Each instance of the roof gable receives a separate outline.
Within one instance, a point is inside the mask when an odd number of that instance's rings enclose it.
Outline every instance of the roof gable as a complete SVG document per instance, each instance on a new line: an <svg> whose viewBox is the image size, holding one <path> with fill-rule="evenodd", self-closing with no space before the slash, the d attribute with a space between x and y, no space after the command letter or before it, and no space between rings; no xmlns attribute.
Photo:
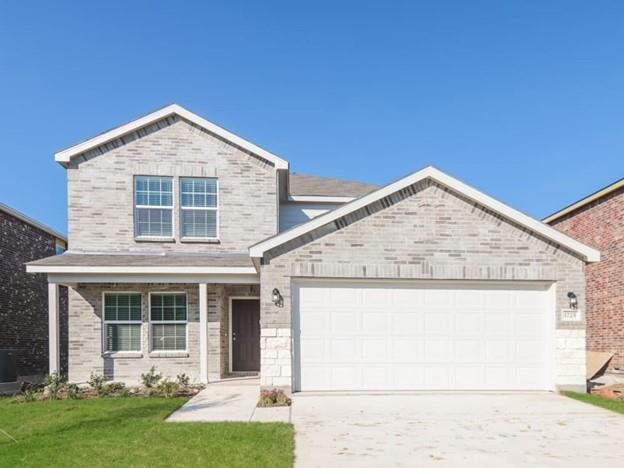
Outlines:
<svg viewBox="0 0 624 468"><path fill-rule="evenodd" d="M588 205L593 202L595 202L620 189L624 186L624 177L615 182L585 197L550 215L543 219L543 222L549 224Z"/></svg>
<svg viewBox="0 0 624 468"><path fill-rule="evenodd" d="M55 160L65 167L71 162L72 158L143 128L170 117L176 115L266 160L273 164L276 169L288 169L288 162L256 145L230 132L176 104L172 104L139 118L70 147L55 153Z"/></svg>
<svg viewBox="0 0 624 468"><path fill-rule="evenodd" d="M261 242L250 248L250 256L254 258L262 258L267 251L274 249L285 243L335 222L367 206L380 201L419 182L430 179L447 188L507 219L528 230L537 234L554 243L562 246L575 253L588 262L600 261L600 252L535 219L530 217L475 189L433 167L430 166L407 176L376 191L361 197L345 205Z"/></svg>

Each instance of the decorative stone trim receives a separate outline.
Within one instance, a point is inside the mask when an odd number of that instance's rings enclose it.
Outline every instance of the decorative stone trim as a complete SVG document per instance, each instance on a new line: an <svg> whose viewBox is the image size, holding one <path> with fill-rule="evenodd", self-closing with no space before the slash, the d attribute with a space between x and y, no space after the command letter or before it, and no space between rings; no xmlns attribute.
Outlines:
<svg viewBox="0 0 624 468"><path fill-rule="evenodd" d="M555 384L558 390L569 390L586 391L586 386L585 376L586 362L585 329L557 329L555 339Z"/></svg>
<svg viewBox="0 0 624 468"><path fill-rule="evenodd" d="M260 383L262 388L275 387L281 388L290 391L292 382L291 328L262 328L260 344L261 352L261 362Z"/></svg>

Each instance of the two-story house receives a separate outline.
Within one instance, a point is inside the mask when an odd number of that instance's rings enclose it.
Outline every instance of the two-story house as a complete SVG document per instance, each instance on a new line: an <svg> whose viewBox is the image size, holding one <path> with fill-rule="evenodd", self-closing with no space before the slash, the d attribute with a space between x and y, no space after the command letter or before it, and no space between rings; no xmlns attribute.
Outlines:
<svg viewBox="0 0 624 468"><path fill-rule="evenodd" d="M27 265L30 272L47 273L51 298L61 284L69 287L69 379L85 382L91 373L103 373L111 379L134 382L153 365L168 376L186 372L194 381L211 382L236 373L259 372L262 386L296 390L381 390L424 389L497 390L585 388L584 270L586 263L598 261L599 252L519 212L430 166L383 187L293 174L285 160L174 104L57 153L54 159L67 169L70 252ZM59 368L55 332L52 326L50 369ZM51 301L49 315L52 324L56 323L59 308Z"/></svg>

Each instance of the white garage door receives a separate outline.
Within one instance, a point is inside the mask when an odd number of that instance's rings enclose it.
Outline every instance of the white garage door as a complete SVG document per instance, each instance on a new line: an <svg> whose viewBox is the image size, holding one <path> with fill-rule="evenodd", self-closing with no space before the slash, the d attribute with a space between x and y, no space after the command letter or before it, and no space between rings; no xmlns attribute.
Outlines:
<svg viewBox="0 0 624 468"><path fill-rule="evenodd" d="M546 284L526 283L411 282L407 283L311 281L295 284L293 322L295 341L295 389L302 390L551 390L553 386L551 358L554 307Z"/></svg>

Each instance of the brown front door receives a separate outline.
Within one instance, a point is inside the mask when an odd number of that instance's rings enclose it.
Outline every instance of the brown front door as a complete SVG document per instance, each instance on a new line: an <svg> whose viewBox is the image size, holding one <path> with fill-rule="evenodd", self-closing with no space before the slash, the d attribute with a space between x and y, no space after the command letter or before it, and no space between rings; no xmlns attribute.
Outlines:
<svg viewBox="0 0 624 468"><path fill-rule="evenodd" d="M260 304L258 299L232 299L232 371L260 371Z"/></svg>

